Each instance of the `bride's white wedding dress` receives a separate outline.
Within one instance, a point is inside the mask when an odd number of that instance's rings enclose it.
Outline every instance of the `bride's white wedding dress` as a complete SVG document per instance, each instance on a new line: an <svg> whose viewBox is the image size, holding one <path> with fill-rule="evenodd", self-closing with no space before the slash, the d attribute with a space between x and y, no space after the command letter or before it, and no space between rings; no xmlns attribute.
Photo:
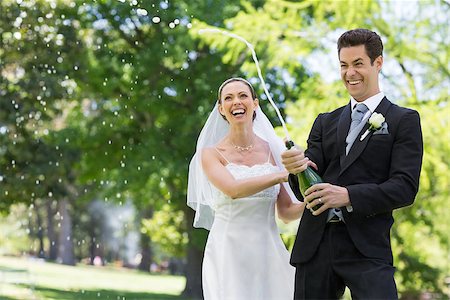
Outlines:
<svg viewBox="0 0 450 300"><path fill-rule="evenodd" d="M217 201L215 207L215 219L209 234L204 256L202 278L204 296L206 300L274 300L293 299L295 270L289 263L289 253L282 242L275 220L275 204L280 187L278 184L254 195L234 200L217 190ZM273 173L280 170L268 162L263 164L258 164L251 167L230 163L226 167L235 178L239 179Z"/></svg>

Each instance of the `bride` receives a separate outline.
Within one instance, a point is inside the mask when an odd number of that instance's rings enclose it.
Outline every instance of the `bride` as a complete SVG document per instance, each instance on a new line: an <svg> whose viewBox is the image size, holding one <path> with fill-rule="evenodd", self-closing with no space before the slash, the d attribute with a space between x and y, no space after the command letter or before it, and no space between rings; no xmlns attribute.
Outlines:
<svg viewBox="0 0 450 300"><path fill-rule="evenodd" d="M188 205L196 210L194 226L210 230L204 254L202 270L202 282L204 298L213 300L292 299L294 291L294 268L289 265L289 254L279 235L275 219L275 205L279 216L285 223L299 218L304 211L304 203L298 202L287 184L288 173L281 164L281 153L284 149L282 141L276 135L271 124L260 108L253 88L249 82L241 78L230 78L219 87L218 100L199 137L196 151L189 168L188 197Z"/></svg>

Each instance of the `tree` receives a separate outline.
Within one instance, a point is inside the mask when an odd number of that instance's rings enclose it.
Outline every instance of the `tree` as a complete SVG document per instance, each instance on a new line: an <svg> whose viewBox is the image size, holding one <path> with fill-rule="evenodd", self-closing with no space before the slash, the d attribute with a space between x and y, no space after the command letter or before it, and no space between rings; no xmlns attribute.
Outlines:
<svg viewBox="0 0 450 300"><path fill-rule="evenodd" d="M72 78L73 66L79 64L78 51L80 50L76 27L70 21L70 16L76 15L76 10L68 5L57 6L53 3L43 1L29 2L17 2L8 0L1 3L2 14L0 27L3 43L0 57L2 73L0 107L1 147L0 156L1 174L0 187L2 191L0 208L7 211L12 203L32 204L40 199L50 200L54 198L70 202L77 193L73 191L75 175L73 171L73 164L77 159L77 152L69 143L71 136L62 131L69 101L75 91ZM65 236L66 244L66 255L71 253L70 237ZM63 222L63 232L70 232L70 222ZM70 258L63 263L73 264L74 260Z"/></svg>

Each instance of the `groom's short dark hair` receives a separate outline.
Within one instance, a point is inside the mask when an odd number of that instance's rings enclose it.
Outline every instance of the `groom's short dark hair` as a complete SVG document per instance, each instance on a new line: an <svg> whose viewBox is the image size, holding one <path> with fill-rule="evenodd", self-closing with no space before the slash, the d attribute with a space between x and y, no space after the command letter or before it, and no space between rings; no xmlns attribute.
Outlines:
<svg viewBox="0 0 450 300"><path fill-rule="evenodd" d="M338 40L337 44L338 50L338 56L342 48L355 46L364 45L366 50L367 55L370 57L372 65L376 57L382 56L383 48L383 44L381 39L379 35L375 32L371 31L367 29L353 29L355 30L350 30L342 34Z"/></svg>

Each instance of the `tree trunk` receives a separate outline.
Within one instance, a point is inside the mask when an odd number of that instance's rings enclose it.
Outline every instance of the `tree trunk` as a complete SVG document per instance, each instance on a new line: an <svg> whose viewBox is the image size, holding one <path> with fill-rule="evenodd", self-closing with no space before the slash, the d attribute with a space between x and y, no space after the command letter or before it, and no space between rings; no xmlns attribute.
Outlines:
<svg viewBox="0 0 450 300"><path fill-rule="evenodd" d="M146 272L150 272L150 267L153 260L153 255L151 245L151 238L145 233L141 233L140 235L141 253L142 256L141 261L139 264L138 269ZM141 216L141 218L152 218L153 214L153 209L151 208L146 208Z"/></svg>
<svg viewBox="0 0 450 300"><path fill-rule="evenodd" d="M193 299L203 299L202 287L201 282L202 281L201 276L201 268L203 255L203 251L200 250L194 245L189 244L188 249L187 257L186 276L186 285L184 290L182 296Z"/></svg>
<svg viewBox="0 0 450 300"><path fill-rule="evenodd" d="M146 234L145 233L141 233L140 235L141 239L141 252L142 258L140 263L138 267L140 271L141 270L146 272L150 272L150 266L152 262L153 258L152 256L153 256L151 247L150 243L151 241L150 237Z"/></svg>
<svg viewBox="0 0 450 300"><path fill-rule="evenodd" d="M38 257L41 258L45 258L44 241L44 232L42 219L40 209L40 205L37 205L35 201L35 207L37 226L38 226L37 235L39 242L39 246Z"/></svg>
<svg viewBox="0 0 450 300"><path fill-rule="evenodd" d="M63 264L68 265L75 265L74 250L73 246L72 231L72 222L71 217L69 213L69 204L67 199L59 201L60 225L59 242L58 257L58 261Z"/></svg>
<svg viewBox="0 0 450 300"><path fill-rule="evenodd" d="M48 259L52 261L56 261L58 254L58 247L57 236L55 232L54 221L54 212L52 206L52 204L53 200L49 199L48 198L45 202L47 215L47 237L49 241Z"/></svg>
<svg viewBox="0 0 450 300"><path fill-rule="evenodd" d="M205 240L207 239L203 238L193 237L195 235L206 235L205 230L198 229L194 229L191 224L193 223L194 213L191 209L185 210L185 214L189 223L188 227L188 231L189 241L187 251L187 262L185 274L186 276L186 285L184 290L182 294L183 297L194 299L203 299L202 286L201 270L203 255L204 243L199 243L202 245L195 244L194 241Z"/></svg>
<svg viewBox="0 0 450 300"><path fill-rule="evenodd" d="M91 225L89 229L88 228L90 238L89 251L90 260L90 264L93 265L94 263L95 256L97 255L96 248L97 248L96 245L97 244L94 227L93 224L95 223L91 221Z"/></svg>

